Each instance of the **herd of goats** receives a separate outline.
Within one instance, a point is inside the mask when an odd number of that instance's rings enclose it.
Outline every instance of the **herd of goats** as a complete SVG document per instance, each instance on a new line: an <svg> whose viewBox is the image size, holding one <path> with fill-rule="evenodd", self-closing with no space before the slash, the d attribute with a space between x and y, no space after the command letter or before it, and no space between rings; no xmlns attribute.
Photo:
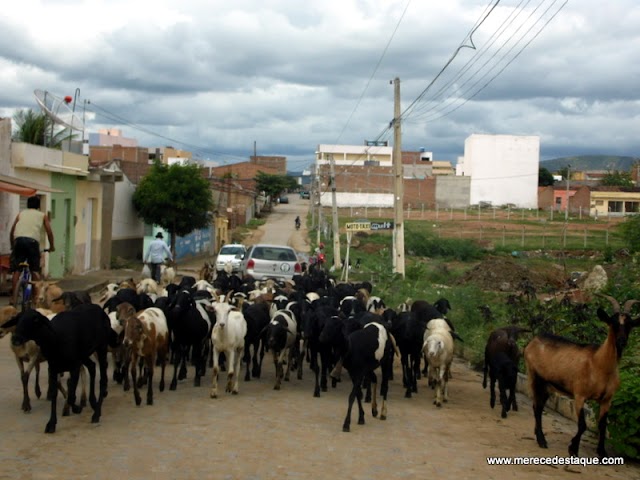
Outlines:
<svg viewBox="0 0 640 480"><path fill-rule="evenodd" d="M227 371L225 391L238 394L241 361L245 363L245 380L260 377L264 352L271 352L275 369L275 390L295 371L301 379L305 361L315 376L314 397L339 380L343 368L347 370L352 383L343 430L349 432L352 406L357 399L359 424L364 424L363 399L371 402L372 416L378 416L377 385L380 374L381 420L386 418L388 383L392 378L394 356L400 356L403 385L407 398L417 391L417 379L426 374L438 408L448 399L447 383L454 354L454 341L460 338L447 314L451 307L444 297L432 304L423 299L391 309L373 293L371 283L336 282L320 267L312 268L290 281L267 280L259 282L225 272L214 272L207 263L198 278L184 275L178 284L171 268L164 269L160 284L151 279L109 284L96 304L86 292L63 292L55 284L41 283L36 308L21 313L9 306L0 310L0 338L11 333L11 347L19 364L23 389L23 411L31 411L28 387L30 371L36 370L36 396L41 397L37 378L40 362L48 361L48 395L52 409L45 433L56 431L56 400L59 389L65 398L63 415L80 412L86 400L84 390L80 402L76 404L76 391L80 378L89 375L89 402L93 410L92 423L100 420L102 402L107 392L107 356L110 351L113 357L113 379L133 391L136 404L141 405L140 388L147 387L146 403L153 404L153 372L160 366L159 390L165 390L165 366L174 366L169 388L175 391L178 381L187 377L188 364L194 366L194 384L199 386L207 364L213 369L210 397L217 398L219 372ZM640 322L629 313L636 300L628 301L621 307L617 300L607 296L614 311L611 315L599 307L598 318L609 325L607 339L599 346L577 344L559 336L536 335L521 352L516 342L523 329L513 326L496 329L488 338L485 353L483 388L490 380L490 407L495 407L497 382L503 419L511 409L518 410L515 395L519 358L523 355L532 394L536 440L540 447L548 447L540 419L551 388L574 398L579 427L569 446L569 454L577 457L581 437L586 428L584 401L593 399L600 404L598 456L605 456L606 421L612 398L619 385L618 363L632 328ZM100 372L99 390L96 396L95 383L98 368ZM68 372L69 377L65 389L60 376Z"/></svg>

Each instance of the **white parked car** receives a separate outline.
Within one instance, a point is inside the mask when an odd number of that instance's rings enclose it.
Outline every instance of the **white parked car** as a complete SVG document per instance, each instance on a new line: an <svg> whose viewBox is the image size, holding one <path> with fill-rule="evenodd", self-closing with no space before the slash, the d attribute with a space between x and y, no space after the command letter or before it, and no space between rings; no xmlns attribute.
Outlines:
<svg viewBox="0 0 640 480"><path fill-rule="evenodd" d="M246 247L241 244L228 244L221 247L216 259L215 264L216 271L220 272L226 269L228 272L229 268L233 272L238 272L246 251Z"/></svg>

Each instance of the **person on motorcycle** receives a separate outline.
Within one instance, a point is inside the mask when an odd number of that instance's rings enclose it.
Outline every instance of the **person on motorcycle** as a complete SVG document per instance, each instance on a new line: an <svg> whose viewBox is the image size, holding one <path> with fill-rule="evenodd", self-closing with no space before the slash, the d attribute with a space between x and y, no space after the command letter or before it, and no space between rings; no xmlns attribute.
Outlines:
<svg viewBox="0 0 640 480"><path fill-rule="evenodd" d="M295 228L298 230L300 228L301 222L300 218L298 215L295 219Z"/></svg>

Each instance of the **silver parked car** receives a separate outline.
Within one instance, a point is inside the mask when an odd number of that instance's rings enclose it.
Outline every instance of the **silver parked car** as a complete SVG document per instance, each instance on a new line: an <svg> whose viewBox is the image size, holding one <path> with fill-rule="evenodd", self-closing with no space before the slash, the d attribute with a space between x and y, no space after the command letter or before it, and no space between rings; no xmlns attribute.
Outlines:
<svg viewBox="0 0 640 480"><path fill-rule="evenodd" d="M258 280L273 278L283 280L291 280L295 274L301 274L301 267L295 250L288 246L261 244L250 246L241 264L240 271L242 275L249 275Z"/></svg>
<svg viewBox="0 0 640 480"><path fill-rule="evenodd" d="M241 244L229 244L221 247L215 262L215 267L218 272L225 270L225 266L229 264L231 268L232 272L239 272L241 264L243 258L246 253L246 247Z"/></svg>

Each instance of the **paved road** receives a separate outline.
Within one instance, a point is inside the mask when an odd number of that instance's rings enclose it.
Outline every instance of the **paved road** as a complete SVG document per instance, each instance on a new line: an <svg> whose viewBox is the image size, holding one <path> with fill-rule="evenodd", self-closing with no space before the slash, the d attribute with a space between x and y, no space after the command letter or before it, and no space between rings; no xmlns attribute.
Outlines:
<svg viewBox="0 0 640 480"><path fill-rule="evenodd" d="M348 376L335 388L314 399L312 375L306 364L302 381L293 376L280 391L273 390L274 367L266 356L263 378L241 383L239 395L222 394L218 399L209 399L210 369L201 387L192 386L192 370L176 391L156 392L154 406L135 406L132 394L111 381L100 424L90 424L90 411L60 419L55 435L43 434L50 407L44 399L32 400L33 410L28 415L20 412L21 392L16 366L7 339L0 340L0 457L0 479L116 478L137 479L303 479L415 479L438 478L475 479L586 479L605 478L631 480L640 478L638 466L573 466L568 468L549 466L487 466L488 456L565 456L567 444L575 431L574 423L553 413L545 414L544 423L550 449L539 450L533 436L533 418L529 399L519 394L520 410L501 420L499 410L492 411L488 405L488 393L481 388L481 373L470 370L460 359L454 363L449 402L439 409L432 404L432 393L421 379L418 394L407 400L400 385L398 368L390 389L387 421L372 418L367 404L366 425L357 425L355 413L350 434L340 431L347 407ZM293 204L277 206L262 239L281 242L279 235L291 235ZM580 452L588 458L595 454L594 436L586 435Z"/></svg>

